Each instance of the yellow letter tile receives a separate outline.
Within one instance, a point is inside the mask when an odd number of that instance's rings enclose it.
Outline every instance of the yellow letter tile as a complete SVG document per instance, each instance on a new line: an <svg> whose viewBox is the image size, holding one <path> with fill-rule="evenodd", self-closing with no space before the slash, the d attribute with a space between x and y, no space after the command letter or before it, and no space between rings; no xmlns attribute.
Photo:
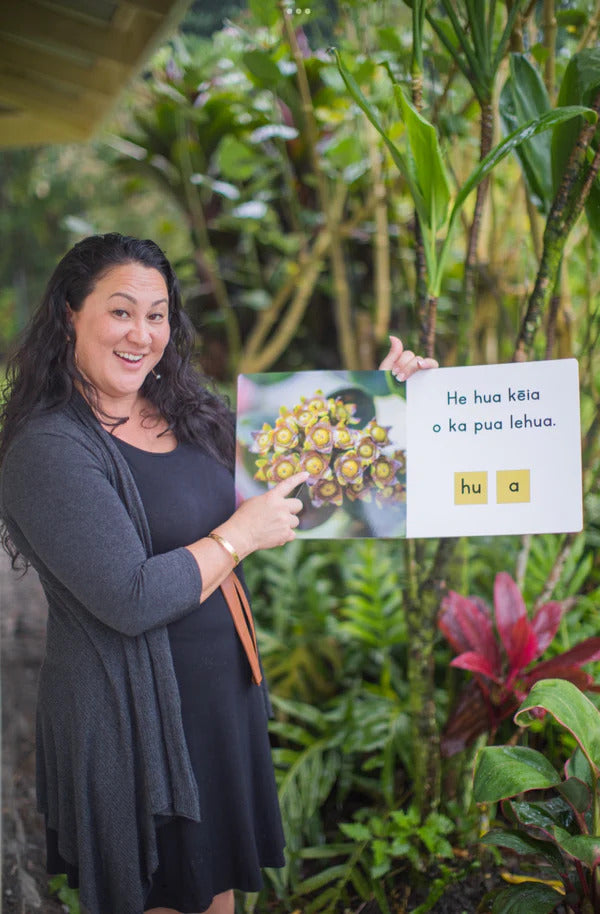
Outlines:
<svg viewBox="0 0 600 914"><path fill-rule="evenodd" d="M512 503L521 503L530 502L530 470L526 469L524 470L507 470L497 471L496 487L497 489L497 503L501 504Z"/></svg>
<svg viewBox="0 0 600 914"><path fill-rule="evenodd" d="M487 486L487 472L455 472L454 477L454 503L464 505L487 504L488 499Z"/></svg>

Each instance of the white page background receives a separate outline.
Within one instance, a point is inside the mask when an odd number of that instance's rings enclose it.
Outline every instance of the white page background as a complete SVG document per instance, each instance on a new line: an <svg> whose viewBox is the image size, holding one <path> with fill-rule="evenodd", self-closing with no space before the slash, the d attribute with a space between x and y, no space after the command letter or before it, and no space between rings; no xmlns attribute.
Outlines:
<svg viewBox="0 0 600 914"><path fill-rule="evenodd" d="M578 366L575 359L440 369L417 373L407 381L407 537L419 537L527 533L571 532L582 529L582 498ZM496 470L530 470L530 502L496 504ZM454 474L487 470L488 504L454 504ZM514 420L551 420L552 426L511 428L511 415ZM474 390L481 396L499 394L500 402L474 404ZM502 429L482 429L475 435L475 422L502 424ZM448 403L448 393L466 397L466 404ZM523 391L524 400L509 400L509 388L512 392ZM459 431L459 423L466 424L466 431ZM455 424L456 431L450 431L450 422Z"/></svg>

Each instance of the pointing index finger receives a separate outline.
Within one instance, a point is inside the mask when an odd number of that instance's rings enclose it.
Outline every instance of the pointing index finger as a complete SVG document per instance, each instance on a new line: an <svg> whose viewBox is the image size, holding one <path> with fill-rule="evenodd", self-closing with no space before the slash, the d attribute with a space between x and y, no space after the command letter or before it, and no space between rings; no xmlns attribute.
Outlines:
<svg viewBox="0 0 600 914"><path fill-rule="evenodd" d="M308 479L310 474L305 471L301 471L278 483L275 489L284 497L288 496L294 489L302 484Z"/></svg>

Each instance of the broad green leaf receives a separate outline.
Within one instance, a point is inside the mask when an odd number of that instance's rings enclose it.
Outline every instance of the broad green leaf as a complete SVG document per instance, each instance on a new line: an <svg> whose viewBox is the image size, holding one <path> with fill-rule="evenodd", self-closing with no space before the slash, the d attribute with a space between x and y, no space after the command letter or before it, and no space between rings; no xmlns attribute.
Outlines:
<svg viewBox="0 0 600 914"><path fill-rule="evenodd" d="M494 803L507 797L512 797L524 791L556 786L561 780L559 773L541 753L523 746L487 746L479 753L475 767L474 786L474 795L476 803Z"/></svg>
<svg viewBox="0 0 600 914"><path fill-rule="evenodd" d="M372 833L368 826L361 823L341 823L339 827L342 833L356 841L369 841L373 838Z"/></svg>
<svg viewBox="0 0 600 914"><path fill-rule="evenodd" d="M594 779L590 765L586 757L580 748L578 747L566 764L566 768L569 778L576 778L584 782L590 789L594 789Z"/></svg>
<svg viewBox="0 0 600 914"><path fill-rule="evenodd" d="M536 136L540 133L576 116L582 115L592 123L598 120L597 114L590 108L583 106L570 106L552 110L520 127L508 136L489 153L476 167L458 193L450 215L448 230L437 263L437 272L432 285L432 295L439 295L445 262L449 251L454 226L458 215L468 196L491 171L494 167L522 142Z"/></svg>
<svg viewBox="0 0 600 914"><path fill-rule="evenodd" d="M543 80L538 71L523 54L510 54L510 75L501 92L499 109L506 132L510 133L527 121L542 115L552 108ZM546 132L523 143L515 149L515 153L520 162L531 198L539 210L544 213L548 213L553 196L552 180L548 165L551 153L551 136Z"/></svg>
<svg viewBox="0 0 600 914"><path fill-rule="evenodd" d="M556 827L554 830L555 839L564 852L575 859L580 861L587 867L592 869L600 864L600 837L591 835L571 835L563 829Z"/></svg>
<svg viewBox="0 0 600 914"><path fill-rule="evenodd" d="M537 682L515 715L515 722L520 726L528 726L535 718L531 711L538 708L545 709L562 726L574 736L594 770L596 777L600 772L600 713L586 696L574 685L566 680L556 679L548 679Z"/></svg>
<svg viewBox="0 0 600 914"><path fill-rule="evenodd" d="M590 104L600 87L600 47L596 47L583 50L572 57L565 72L558 99L558 104ZM559 185L572 149L582 126L581 119L563 125L554 131L552 146L552 171L555 189ZM585 205L588 221L596 236L600 237L600 175L593 184ZM592 142L592 147L597 148L598 138ZM588 153L588 163L593 153L591 148Z"/></svg>
<svg viewBox="0 0 600 914"><path fill-rule="evenodd" d="M277 65L268 52L257 49L253 49L245 52L242 56L242 62L256 82L270 88L277 86L282 80L282 75Z"/></svg>
<svg viewBox="0 0 600 914"><path fill-rule="evenodd" d="M568 778L564 783L557 788L564 798L573 808L577 812L581 813L585 812L590 808L592 796L588 785L578 778Z"/></svg>
<svg viewBox="0 0 600 914"><path fill-rule="evenodd" d="M575 815L571 806L560 796L552 796L548 799L537 801L516 800L508 801L518 822L528 827L540 828L547 831L550 836L555 826L570 830L575 822Z"/></svg>
<svg viewBox="0 0 600 914"><path fill-rule="evenodd" d="M485 834L479 841L484 844L507 848L523 855L529 855L533 854L544 857L553 867L559 873L565 862L553 842L537 839L523 832L495 829Z"/></svg>
<svg viewBox="0 0 600 914"><path fill-rule="evenodd" d="M555 14L556 16L557 24L562 27L572 27L579 28L586 24L590 16L580 9L573 9L571 10L557 10Z"/></svg>
<svg viewBox="0 0 600 914"><path fill-rule="evenodd" d="M406 49L402 42L398 29L391 26L385 26L377 29L377 47L384 51L390 51L397 55L402 57L406 55Z"/></svg>
<svg viewBox="0 0 600 914"><path fill-rule="evenodd" d="M548 914L556 908L563 900L563 896L551 887L537 883L522 883L501 890L495 897L492 907L493 914Z"/></svg>
<svg viewBox="0 0 600 914"><path fill-rule="evenodd" d="M589 104L600 86L600 47L585 49L573 55L569 61L561 85L557 101L558 106L568 105ZM571 152L582 126L581 118L569 122L555 128L552 139L552 172L555 190L558 188Z"/></svg>
<svg viewBox="0 0 600 914"><path fill-rule="evenodd" d="M407 138L411 154L414 171L414 177L422 195L428 214L427 225L433 236L446 223L450 198L450 186L435 128L410 104L401 88L395 84L394 88L407 132Z"/></svg>
<svg viewBox="0 0 600 914"><path fill-rule="evenodd" d="M452 218L456 209L461 207L468 196L496 165L521 143L559 124L581 115L591 122L597 121L598 117L592 109L584 106L570 106L555 109L522 125L495 147L490 152L473 171L461 189L455 202Z"/></svg>
<svg viewBox="0 0 600 914"><path fill-rule="evenodd" d="M389 137L380 120L378 113L364 95L355 78L343 64L339 53L335 51L337 67L351 96L381 136L393 159L400 172L406 181L420 219L426 232L428 224L428 211L419 186L413 176L413 170L407 158ZM430 244L425 244L425 253L429 277L435 274L435 263L432 257L432 252Z"/></svg>
<svg viewBox="0 0 600 914"><path fill-rule="evenodd" d="M252 13L254 19L261 25L270 28L276 24L280 16L276 0L248 0L248 6Z"/></svg>
<svg viewBox="0 0 600 914"><path fill-rule="evenodd" d="M328 160L334 167L341 170L351 165L361 161L364 157L363 149L361 144L360 137L356 135L351 135L340 138L336 137L324 148L323 153Z"/></svg>
<svg viewBox="0 0 600 914"><path fill-rule="evenodd" d="M526 790L553 787L561 782L560 775L542 754L526 747L497 746L483 748L477 758L474 777L474 797L477 802L496 802L502 799L514 796Z"/></svg>
<svg viewBox="0 0 600 914"><path fill-rule="evenodd" d="M223 137L218 149L218 160L220 172L222 176L238 183L248 180L254 176L258 167L263 163L260 153L250 148L234 136L228 134Z"/></svg>

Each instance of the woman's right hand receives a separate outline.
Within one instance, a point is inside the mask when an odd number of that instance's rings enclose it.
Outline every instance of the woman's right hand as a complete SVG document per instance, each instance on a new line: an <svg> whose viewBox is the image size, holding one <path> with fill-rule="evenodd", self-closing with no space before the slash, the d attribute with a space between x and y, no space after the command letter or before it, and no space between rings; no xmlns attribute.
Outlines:
<svg viewBox="0 0 600 914"><path fill-rule="evenodd" d="M254 551L278 546L295 539L295 529L299 523L298 515L304 505L299 498L290 497L290 493L309 478L309 473L302 471L280 482L266 493L252 497L243 502L228 520L215 530L232 543L241 560Z"/></svg>

